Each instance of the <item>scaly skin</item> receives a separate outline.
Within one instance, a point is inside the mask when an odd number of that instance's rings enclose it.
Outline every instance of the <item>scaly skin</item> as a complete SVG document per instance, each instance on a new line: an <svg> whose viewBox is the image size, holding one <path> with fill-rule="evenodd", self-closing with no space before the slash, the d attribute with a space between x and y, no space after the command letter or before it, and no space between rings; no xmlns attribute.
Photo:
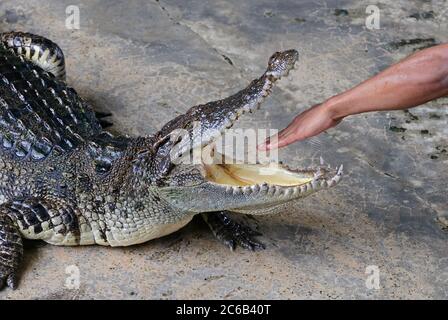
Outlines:
<svg viewBox="0 0 448 320"><path fill-rule="evenodd" d="M274 54L270 59L267 71L243 90L228 98L191 108L188 112L169 122L153 136L132 138L124 136L114 136L103 130L93 110L64 82L65 76L64 57L59 47L48 39L30 34L12 32L0 35L0 201L0 288L5 284L13 288L17 286L17 272L22 255L22 238L43 240L54 245L96 245L125 246L140 243L169 234L183 227L197 214L201 213L216 236L232 249L238 244L251 250L264 247L251 238L257 234L233 221L227 216L227 211L261 214L279 211L283 206L323 188L336 184L342 174L341 170L330 176L331 170L322 167L300 171L306 174L314 174L313 180L307 184L295 187L285 187L265 184L241 187L221 185L205 180L203 165L175 164L170 160L175 147L183 153L212 142L223 129L231 126L238 116L257 107L270 92L272 84L292 68L298 57L297 51L291 50ZM184 129L193 135L193 146L175 139L176 129ZM201 123L201 141L195 137L191 123L196 120Z"/></svg>

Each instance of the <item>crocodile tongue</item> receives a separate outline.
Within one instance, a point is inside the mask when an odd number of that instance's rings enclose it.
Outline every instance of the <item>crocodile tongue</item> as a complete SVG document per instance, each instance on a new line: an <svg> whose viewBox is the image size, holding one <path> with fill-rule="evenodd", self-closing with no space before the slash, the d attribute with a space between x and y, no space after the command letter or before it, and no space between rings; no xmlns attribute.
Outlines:
<svg viewBox="0 0 448 320"><path fill-rule="evenodd" d="M313 180L314 176L314 172L303 172L301 173L290 171L277 165L268 165L224 164L219 164L217 165L205 165L207 176L207 180L220 184L235 186L247 186L266 183L267 184L285 186L295 186L305 184Z"/></svg>

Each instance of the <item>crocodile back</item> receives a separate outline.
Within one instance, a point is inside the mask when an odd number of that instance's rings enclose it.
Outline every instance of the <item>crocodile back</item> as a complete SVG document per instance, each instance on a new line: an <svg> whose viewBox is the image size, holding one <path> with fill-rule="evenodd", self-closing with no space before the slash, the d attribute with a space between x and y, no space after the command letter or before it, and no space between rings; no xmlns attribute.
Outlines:
<svg viewBox="0 0 448 320"><path fill-rule="evenodd" d="M63 153L73 149L93 136L99 134L102 130L93 110L77 95L76 91L35 65L18 56L0 44L0 156L10 155L18 160L28 159L32 161L41 161L53 153Z"/></svg>

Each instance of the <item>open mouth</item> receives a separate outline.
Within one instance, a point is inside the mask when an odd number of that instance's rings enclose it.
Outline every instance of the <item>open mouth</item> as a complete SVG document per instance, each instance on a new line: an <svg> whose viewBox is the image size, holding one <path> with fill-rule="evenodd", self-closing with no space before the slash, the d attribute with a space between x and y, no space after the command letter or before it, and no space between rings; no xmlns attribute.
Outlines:
<svg viewBox="0 0 448 320"><path fill-rule="evenodd" d="M204 177L206 181L212 183L222 186L226 186L227 190L236 194L241 192L245 194L262 192L296 195L334 186L340 181L343 173L343 165L333 169L329 166L324 166L324 162L321 158L321 165L313 168L299 169L293 169L285 165L276 163L264 164L235 164L232 161L228 162L225 158L218 164L202 164L205 170ZM271 91L274 83L283 76L287 76L294 67L298 57L296 50L289 50L284 52L275 54L271 57L268 70L263 77L253 83L259 90L258 94L260 98L255 100L241 108L237 109L229 118L227 123L222 128L220 134L224 134L225 130L231 128L239 117L248 111L250 113L259 108L262 103ZM213 139L209 143L202 146L202 154L209 153L213 156L215 152L213 145ZM281 67L270 70L271 66L279 63Z"/></svg>
<svg viewBox="0 0 448 320"><path fill-rule="evenodd" d="M276 191L293 194L304 193L334 186L340 181L343 173L343 166L336 168L332 168L324 165L322 160L321 166L314 168L300 169L296 170L281 164L220 164L204 165L205 171L205 181L227 187L228 190L237 193L242 192L244 193L258 191Z"/></svg>
<svg viewBox="0 0 448 320"><path fill-rule="evenodd" d="M172 205L197 212L207 212L225 210L251 214L268 214L282 210L284 205L297 199L305 197L319 190L334 186L340 181L343 173L343 167L333 168L325 166L322 160L319 166L302 169L294 169L282 164L259 164L254 161L249 164L243 164L227 161L227 157L214 149L220 136L236 122L241 115L255 111L272 91L273 84L292 70L298 59L298 52L293 49L275 53L269 60L268 69L261 77L252 81L248 87L229 97L224 99L193 107L184 115L179 116L165 125L158 134L159 141L164 141L165 137L171 134L172 147L167 147L171 159L179 159L179 163L191 164L192 156L195 161L199 160L194 167L199 169L202 179L193 179L193 184L187 188L168 187L161 190ZM182 128L182 137L174 129ZM248 139L245 146L257 142ZM199 123L196 127L191 123ZM245 134L245 138L253 137Z"/></svg>

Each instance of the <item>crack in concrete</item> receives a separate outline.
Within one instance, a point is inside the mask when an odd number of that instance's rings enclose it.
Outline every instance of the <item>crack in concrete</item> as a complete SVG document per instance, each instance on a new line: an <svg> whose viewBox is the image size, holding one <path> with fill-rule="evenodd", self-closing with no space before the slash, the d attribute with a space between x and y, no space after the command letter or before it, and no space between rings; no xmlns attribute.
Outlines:
<svg viewBox="0 0 448 320"><path fill-rule="evenodd" d="M160 9L168 18L171 21L175 24L184 27L199 38L200 40L216 54L220 56L224 61L237 71L236 75L240 80L244 80L244 82L250 82L252 79L252 77L247 76L247 74L233 63L228 56L230 54L222 52L216 48L200 34L194 30L189 26L185 23L180 22L180 21L175 19L161 2L160 0L154 0L156 4ZM277 87L277 89L288 94L293 98L292 92L286 89ZM278 102L278 98L271 96L270 99L274 102Z"/></svg>
<svg viewBox="0 0 448 320"><path fill-rule="evenodd" d="M238 70L240 74L239 76L243 79L242 75L242 71L238 68L236 68L232 61L228 56L229 55L222 52L216 48L202 36L197 32L193 30L190 26L175 19L166 8L160 1L161 0L154 0L155 2L161 10L168 18L170 20L175 24L184 27L194 34L213 51L217 54L219 55L220 59L222 59L228 64Z"/></svg>

